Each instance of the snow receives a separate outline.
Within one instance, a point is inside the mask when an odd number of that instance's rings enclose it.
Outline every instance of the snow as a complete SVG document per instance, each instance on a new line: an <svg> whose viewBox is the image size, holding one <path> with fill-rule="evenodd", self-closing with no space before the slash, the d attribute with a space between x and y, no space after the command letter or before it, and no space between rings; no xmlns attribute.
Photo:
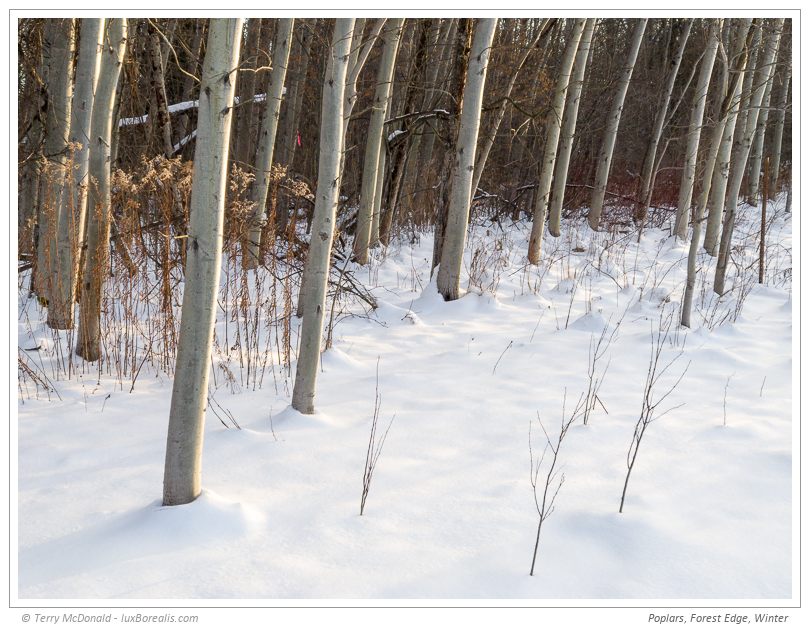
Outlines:
<svg viewBox="0 0 810 632"><path fill-rule="evenodd" d="M168 105L167 109L170 114L186 111L191 109L195 109L199 107L199 100L192 100ZM146 124L149 119L149 114L144 114L139 116L121 118L118 123L119 127ZM253 102L264 102L266 99L266 93L263 93L254 95ZM234 104L237 105L240 103L240 98L238 95L234 97Z"/></svg>
<svg viewBox="0 0 810 632"><path fill-rule="evenodd" d="M789 599L797 594L792 582L793 488L791 217L779 210L771 220L768 286L754 284L758 211L747 207L740 210L734 268L743 271L720 301L710 291L714 265L702 254L692 331L672 327L664 349L665 363L684 353L659 380L663 392L687 371L664 408L681 405L654 421L644 436L622 514L618 513L627 453L639 412L652 339L662 314L679 314L688 245L669 239L667 229L646 229L639 245L633 235L591 235L579 220L564 225L561 238L546 237L543 266L526 266L527 225L475 225L468 240L464 274L474 277L463 299L444 304L428 275L433 236L391 246L366 268L351 268L379 300L377 312L365 315L358 304L336 324L333 348L324 353L313 416L304 416L289 408L291 376L278 362L268 368L260 389L245 381L236 357L217 356L237 377L229 386L218 367L215 400L242 428L225 427L208 408L203 464L203 496L187 506L160 507L171 379L147 363L135 382L99 373L94 364L56 380L53 369L68 341L46 329L41 309L20 290L18 345L43 374L51 376L59 396L21 384L18 402L18 597L23 598L278 598ZM529 479L529 424L537 457L544 441L537 416L552 437L558 432L565 392L569 413L586 384L590 340L621 322L605 357L611 362L599 395L607 411L594 409L587 426L575 421L561 447L558 468L566 476L553 513L543 525L535 577L528 576L538 519ZM394 419L374 475L363 517L358 515L375 388L381 395L380 425ZM276 333L265 327L259 347L276 344ZM216 339L224 341L227 319L220 313Z"/></svg>

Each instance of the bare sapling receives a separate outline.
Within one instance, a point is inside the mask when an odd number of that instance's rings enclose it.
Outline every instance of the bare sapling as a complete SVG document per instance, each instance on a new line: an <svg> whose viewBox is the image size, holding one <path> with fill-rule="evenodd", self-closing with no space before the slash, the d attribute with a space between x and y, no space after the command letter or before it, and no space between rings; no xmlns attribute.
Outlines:
<svg viewBox="0 0 810 632"><path fill-rule="evenodd" d="M608 414L607 410L598 394L610 365L611 358L609 357L599 372L597 365L599 365L618 335L618 331L621 321L610 331L610 323L605 324L598 337L592 335L589 344L588 368L587 372L588 384L585 396L585 407L583 413L583 425L587 425L591 414L596 408L597 404Z"/></svg>
<svg viewBox="0 0 810 632"><path fill-rule="evenodd" d="M570 415L566 417L566 391L563 398L562 416L559 434L554 440L547 433L538 413L537 420L545 438L545 444L542 452L536 461L532 443L532 424L530 420L529 431L530 480L533 491L535 505L539 516L530 572L530 577L534 574L542 526L554 511L556 498L565 480L565 475L558 468L558 459L563 441L574 421L584 413L585 397L581 394L574 409ZM545 477L541 480L541 471L545 471ZM548 462L547 469L543 466Z"/></svg>
<svg viewBox="0 0 810 632"><path fill-rule="evenodd" d="M689 362L674 383L659 396L657 387L661 379L665 376L684 353L682 347L666 364L662 358L664 348L673 324L673 312L666 315L661 315L657 331L651 331L651 349L649 365L644 387L641 411L635 426L633 436L627 454L626 461L627 471L620 502L619 513L622 513L630 477L637 459L641 442L647 429L651 423L683 405L683 403L671 407L657 414L659 408L678 386L689 368Z"/></svg>
<svg viewBox="0 0 810 632"><path fill-rule="evenodd" d="M360 515L364 516L364 510L371 484L378 460L381 454L387 436L396 415L393 415L382 435L378 434L379 422L379 416L381 405L381 397L379 389L379 359L378 357L376 369L375 392L375 401L363 475L363 488L361 496L360 511Z"/></svg>

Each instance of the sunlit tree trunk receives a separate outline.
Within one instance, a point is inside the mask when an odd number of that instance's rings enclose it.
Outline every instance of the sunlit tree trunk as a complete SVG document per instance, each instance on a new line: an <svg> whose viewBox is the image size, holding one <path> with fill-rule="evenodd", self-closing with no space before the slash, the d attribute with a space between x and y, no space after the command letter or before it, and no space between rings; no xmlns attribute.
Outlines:
<svg viewBox="0 0 810 632"><path fill-rule="evenodd" d="M61 197L58 216L57 245L58 266L54 292L49 303L48 322L51 327L58 329L72 329L79 258L79 247L83 240L86 211L91 117L100 53L100 39L103 34L104 19L86 18L81 20L81 33L71 109L70 141L73 145L72 171L66 184L69 188Z"/></svg>
<svg viewBox="0 0 810 632"><path fill-rule="evenodd" d="M589 225L593 231L597 230L602 213L607 184L617 135L625 99L647 23L647 19L639 19L634 30L631 40L627 59L621 72L608 119L597 164L597 170L588 218Z"/></svg>
<svg viewBox="0 0 810 632"><path fill-rule="evenodd" d="M292 40L293 18L283 18L278 20L273 45L273 68L267 92L265 113L263 117L257 154L255 180L251 189L251 199L253 210L248 235L243 247L243 264L246 269L255 269L258 264L260 240L271 177L275 144L284 85Z"/></svg>
<svg viewBox="0 0 810 632"><path fill-rule="evenodd" d="M111 176L110 149L116 88L124 57L127 41L127 19L110 19L107 23L91 120L91 132L86 243L87 247L82 275L82 286L80 304L80 318L76 353L88 361L100 360L100 328L101 296L104 280L108 276L111 211L111 197L110 182Z"/></svg>
<svg viewBox="0 0 810 632"><path fill-rule="evenodd" d="M374 204L381 173L380 156L384 155L381 151L384 133L384 120L391 95L393 74L404 18L390 19L383 30L383 51L377 76L377 83L367 135L357 222L353 251L357 262L363 266L367 262L372 220L374 213Z"/></svg>
<svg viewBox="0 0 810 632"><path fill-rule="evenodd" d="M757 123L752 143L749 162L747 195L749 205L756 205L760 187L760 181L766 128L768 124L772 90L775 72L773 70L768 79L762 101L761 107L757 115Z"/></svg>
<svg viewBox="0 0 810 632"><path fill-rule="evenodd" d="M733 165L726 193L724 220L714 280L714 292L721 296L725 290L725 274L728 263L739 195L758 118L750 112L745 121L745 128L741 135L740 143L733 157ZM753 88L748 105L749 110L756 112L760 107L769 76L773 71L773 64L779 45L783 19L777 19L773 24L770 32L765 40L765 45L761 52L753 82Z"/></svg>
<svg viewBox="0 0 810 632"><path fill-rule="evenodd" d="M328 57L322 98L319 166L311 240L304 275L305 292L298 298L303 307L303 319L300 338L300 345L291 407L306 415L314 413L315 388L325 312L326 296L339 191L341 156L343 149L343 113L345 100L347 69L355 20L351 18L338 18L335 22L331 48Z"/></svg>
<svg viewBox="0 0 810 632"><path fill-rule="evenodd" d="M571 79L573 65L585 25L586 19L576 19L558 70L557 80L551 106L545 120L545 139L543 155L541 160L539 181L536 193L532 227L529 241L528 256L529 262L536 265L540 260L545 222L561 129L566 97Z"/></svg>
<svg viewBox="0 0 810 632"><path fill-rule="evenodd" d="M703 124L704 113L707 96L719 42L719 34L710 33L707 46L702 59L700 71L694 94L687 137L687 147L679 195L679 199L674 232L677 237L682 240L686 239L697 164L697 157Z"/></svg>
<svg viewBox="0 0 810 632"><path fill-rule="evenodd" d="M71 113L72 65L75 43L75 20L50 18L45 20L43 49L44 85L47 107L45 120L44 153L45 161L41 176L42 181L38 212L37 281L36 291L41 300L50 301L60 296L55 282L58 268L57 238L60 208L67 180L69 130Z"/></svg>
<svg viewBox="0 0 810 632"><path fill-rule="evenodd" d="M718 241L730 168L730 164L733 141L740 111L740 104L746 69L749 59L749 48L756 26L752 27L752 20L750 18L741 20L732 59L738 80L731 83L735 91L731 94L728 114L725 120L724 130L714 169L703 248L711 256L717 256Z"/></svg>
<svg viewBox="0 0 810 632"><path fill-rule="evenodd" d="M594 35L597 20L591 17L586 22L581 38L573 69L563 117L563 125L561 130L558 155L556 160L549 214L549 233L556 238L560 235L561 216L570 161L576 129L577 118L586 69L591 51L591 46Z"/></svg>
<svg viewBox="0 0 810 632"><path fill-rule="evenodd" d="M782 150L783 134L786 112L788 108L791 77L791 66L789 60L781 78L778 100L774 114L775 119L771 153L772 157L769 190L772 196L776 194L781 163L781 154Z"/></svg>
<svg viewBox="0 0 810 632"><path fill-rule="evenodd" d="M201 467L205 412L208 393L208 380L220 277L229 144L235 89L235 70L238 64L241 41L242 18L226 19L210 20L206 54L204 58L198 118L198 132L195 149L185 283L175 372L170 409L164 476L163 505L178 505L192 502L201 493Z"/></svg>
<svg viewBox="0 0 810 632"><path fill-rule="evenodd" d="M489 18L479 20L476 28L467 70L467 78L464 90L455 159L456 163L451 184L450 201L441 259L437 280L438 291L446 301L455 300L460 297L460 276L471 201L471 190L484 89L491 46L498 20Z"/></svg>

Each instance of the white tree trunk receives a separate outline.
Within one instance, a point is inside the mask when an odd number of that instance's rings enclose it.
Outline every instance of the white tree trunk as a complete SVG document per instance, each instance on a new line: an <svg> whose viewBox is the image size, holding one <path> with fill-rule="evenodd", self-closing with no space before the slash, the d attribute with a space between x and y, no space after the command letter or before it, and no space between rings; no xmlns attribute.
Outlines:
<svg viewBox="0 0 810 632"><path fill-rule="evenodd" d="M643 224L645 218L651 202L654 179L654 173L659 144L667 117L674 87L694 19L688 19L678 35L679 39L678 48L669 63L669 71L662 95L642 168L639 199L639 207L636 213L636 220L638 224Z"/></svg>
<svg viewBox="0 0 810 632"><path fill-rule="evenodd" d="M602 213L607 184L617 135L625 99L647 23L647 19L639 19L637 23L632 36L626 64L621 73L609 115L597 164L597 169L588 220L591 230L597 230Z"/></svg>
<svg viewBox="0 0 810 632"><path fill-rule="evenodd" d="M552 181L565 106L566 97L571 79L573 65L585 25L586 19L576 19L574 23L572 32L561 61L551 107L546 117L545 126L545 140L538 187L535 197L535 205L528 251L528 261L535 265L540 262L543 234Z"/></svg>
<svg viewBox="0 0 810 632"><path fill-rule="evenodd" d="M737 125L745 73L747 64L750 59L749 45L753 34L751 25L752 19L748 18L741 20L732 59L737 72L736 79L733 84L734 90L731 94L728 116L725 121L723 136L715 163L710 196L709 210L703 247L706 252L713 257L717 255L718 240L723 211L726 190L728 182L733 139Z"/></svg>
<svg viewBox="0 0 810 632"><path fill-rule="evenodd" d="M271 178L275 142L277 133L284 85L292 41L293 18L283 18L278 20L273 45L273 68L269 83L266 100L266 109L263 117L256 162L256 178L251 189L251 201L254 206L248 234L243 252L243 266L247 269L255 269L258 264L261 233Z"/></svg>
<svg viewBox="0 0 810 632"><path fill-rule="evenodd" d="M371 232L371 227L380 172L380 159L384 133L384 121L391 95L393 74L404 18L396 18L388 21L383 31L383 50L377 77L377 83L367 135L361 186L360 201L353 250L357 262L362 265L367 263Z"/></svg>
<svg viewBox="0 0 810 632"><path fill-rule="evenodd" d="M748 189L747 196L749 205L756 205L760 187L760 173L762 166L765 134L769 118L769 113L773 83L775 72L772 71L768 79L762 101L761 107L757 114L757 123L750 153L748 176Z"/></svg>
<svg viewBox="0 0 810 632"><path fill-rule="evenodd" d="M693 231L691 239L687 265L687 277L682 305L681 325L685 327L691 327L691 316L693 297L697 274L697 255L700 244L702 226L709 198L713 171L725 129L725 122L728 115L728 108L726 104L731 98L737 88L731 87L721 104L721 110L712 133L711 143L704 166L702 187L693 222ZM707 57L715 55L721 38L723 19L716 21L704 54L704 65Z"/></svg>
<svg viewBox="0 0 810 632"><path fill-rule="evenodd" d="M79 257L79 245L83 242L86 211L91 117L100 53L101 38L103 31L104 19L86 18L81 20L81 33L71 109L70 140L74 147L69 189L61 198L58 215L57 246L58 267L55 291L51 297L48 313L48 324L55 329L71 329L73 325Z"/></svg>
<svg viewBox="0 0 810 632"><path fill-rule="evenodd" d="M230 133L235 90L235 70L238 64L241 43L242 18L229 19L211 19L202 76L193 174L185 281L176 366L171 401L164 475L163 505L176 505L189 503L199 496L201 489L201 467L205 412L208 392L208 381L220 275Z"/></svg>
<svg viewBox="0 0 810 632"><path fill-rule="evenodd" d="M322 97L319 168L310 246L302 282L305 287L299 299L303 307L303 321L301 329L300 344L291 406L303 414L313 414L318 362L320 353L330 261L339 191L341 156L343 149L343 113L345 100L347 69L355 20L351 18L340 18L335 21L332 43L328 58Z"/></svg>
<svg viewBox="0 0 810 632"><path fill-rule="evenodd" d="M791 68L789 60L782 76L778 100L775 112L774 131L772 139L772 146L771 151L772 159L769 189L772 195L776 195L780 168L781 166L781 158L783 134L786 112L788 105L791 77Z"/></svg>
<svg viewBox="0 0 810 632"><path fill-rule="evenodd" d="M745 128L741 135L740 143L735 152L731 174L726 193L723 228L714 280L714 292L721 296L725 290L725 273L728 262L738 200L758 117L753 115L760 107L768 79L773 70L773 64L778 48L784 19L776 19L761 51L759 60L753 82L753 88L748 105L750 111L745 120Z"/></svg>
<svg viewBox="0 0 810 632"><path fill-rule="evenodd" d="M75 20L50 18L45 20L43 49L44 87L47 97L44 144L43 150L46 162L42 171L42 186L38 213L37 294L46 301L58 300L59 290L56 284L58 264L57 239L60 212L67 176L69 129L71 113L72 62L75 44Z"/></svg>
<svg viewBox="0 0 810 632"><path fill-rule="evenodd" d="M102 287L109 270L109 244L111 213L110 182L111 177L110 146L113 125L116 88L124 57L127 41L127 19L109 19L107 23L91 120L91 133L86 241L87 247L82 278L79 327L76 353L88 361L95 361L100 359L100 316Z"/></svg>
<svg viewBox="0 0 810 632"><path fill-rule="evenodd" d="M446 301L459 299L460 293L460 276L470 208L471 190L484 89L491 46L497 24L497 18L480 19L475 30L467 71L467 78L464 90L456 150L456 162L453 171L447 220L437 281L438 290Z"/></svg>
<svg viewBox="0 0 810 632"><path fill-rule="evenodd" d="M560 234L561 215L570 160L575 135L578 112L585 74L597 21L595 18L588 18L582 34L580 44L576 56L566 101L557 159L555 163L555 168L552 193L549 212L549 233L557 238Z"/></svg>
<svg viewBox="0 0 810 632"><path fill-rule="evenodd" d="M704 113L707 95L719 44L719 35L713 31L710 35L702 61L699 75L694 94L687 137L687 145L681 184L679 194L679 199L674 233L681 240L686 240L690 212L691 208L698 153L703 123Z"/></svg>

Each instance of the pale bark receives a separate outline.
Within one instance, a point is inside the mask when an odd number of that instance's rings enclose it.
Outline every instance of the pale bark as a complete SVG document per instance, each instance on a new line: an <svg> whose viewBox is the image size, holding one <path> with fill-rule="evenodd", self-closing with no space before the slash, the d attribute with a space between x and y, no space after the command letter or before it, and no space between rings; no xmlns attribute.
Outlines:
<svg viewBox="0 0 810 632"><path fill-rule="evenodd" d="M769 190L772 197L778 192L777 186L780 174L783 133L786 114L789 104L789 97L791 78L791 68L789 60L781 79L778 100L774 114L775 118L771 150L772 159L771 164Z"/></svg>
<svg viewBox="0 0 810 632"><path fill-rule="evenodd" d="M760 109L757 116L757 123L752 143L749 161L748 176L748 192L747 190L748 203L752 206L756 204L759 193L765 134L766 129L768 124L772 90L775 72L772 71L767 82Z"/></svg>
<svg viewBox="0 0 810 632"><path fill-rule="evenodd" d="M346 138L351 115L358 98L357 83L360 73L365 65L372 49L386 22L386 18L378 18L374 23L367 39L363 43L361 37L364 29L359 19L355 29L356 37L352 37L353 47L349 57L346 83L345 102L343 112L343 123L342 138Z"/></svg>
<svg viewBox="0 0 810 632"><path fill-rule="evenodd" d="M394 18L387 23L382 33L383 41L383 50L377 77L377 82L367 134L362 177L360 199L353 250L357 262L362 265L367 263L376 195L380 179L380 159L384 138L384 120L391 96L393 74L404 18Z"/></svg>
<svg viewBox="0 0 810 632"><path fill-rule="evenodd" d="M524 67L530 56L538 47L543 39L547 37L556 21L556 18L546 18L538 30L537 34L527 49L515 65L507 82L506 87L499 96L501 102L492 122L490 129L484 136L483 142L477 153L475 168L473 178L472 193L474 197L478 188L482 174L490 152L493 146L507 109L511 102L510 97L521 71ZM559 115L562 116L562 110Z"/></svg>
<svg viewBox="0 0 810 632"><path fill-rule="evenodd" d="M686 239L697 164L697 156L702 130L704 113L707 95L719 44L719 36L713 32L710 36L706 49L704 53L692 103L689 128L687 135L687 144L678 202L674 233L681 241Z"/></svg>
<svg viewBox="0 0 810 632"><path fill-rule="evenodd" d="M69 188L61 197L58 215L57 248L58 265L54 291L50 299L48 314L48 324L55 329L72 329L79 258L79 245L83 242L86 211L91 117L104 23L104 19L85 18L81 23L81 35L71 108L70 141L73 145L72 168L67 184Z"/></svg>
<svg viewBox="0 0 810 632"><path fill-rule="evenodd" d="M283 101L286 103L280 126L281 137L278 149L279 156L277 162L291 169L294 159L296 149L298 142L297 127L302 106L305 84L309 65L310 51L313 39L312 28L306 23L299 21L299 34L295 44L297 54L293 55L294 62L288 70L288 87L287 98Z"/></svg>
<svg viewBox="0 0 810 632"><path fill-rule="evenodd" d="M639 19L633 33L625 66L622 70L609 114L598 161L595 181L588 218L589 227L593 230L597 230L602 213L607 184L617 135L625 98L634 69L639 50L646 26L647 19Z"/></svg>
<svg viewBox="0 0 810 632"><path fill-rule="evenodd" d="M529 262L535 265L540 262L543 233L545 229L545 223L563 117L566 97L571 79L573 66L586 21L585 19L576 19L558 70L556 85L551 106L545 120L545 140L543 154L540 165L539 183L536 192L532 227L529 240L528 255Z"/></svg>
<svg viewBox="0 0 810 632"><path fill-rule="evenodd" d="M575 135L578 112L584 80L597 20L591 17L587 20L576 56L569 87L563 118L563 124L560 136L558 156L556 160L551 200L549 212L549 233L557 238L560 234L561 217L570 160Z"/></svg>
<svg viewBox="0 0 810 632"><path fill-rule="evenodd" d="M76 353L88 361L97 361L100 357L100 328L101 296L104 280L109 272L109 250L111 207L111 197L110 182L111 178L110 149L116 88L124 57L127 41L127 19L109 19L107 23L99 69L91 121L91 142L90 149L86 251L83 271L77 346Z"/></svg>
<svg viewBox="0 0 810 632"><path fill-rule="evenodd" d="M450 198L440 265L437 277L437 289L446 301L457 300L460 295L460 276L470 208L472 181L484 90L491 46L498 20L494 18L480 19L476 27L467 70L467 79L465 84L456 147L455 164L451 183Z"/></svg>
<svg viewBox="0 0 810 632"><path fill-rule="evenodd" d="M299 299L303 306L303 318L298 359L291 406L303 414L314 414L315 390L324 319L327 288L339 190L341 157L343 150L343 125L347 71L355 20L351 18L338 18L335 23L323 86L318 177L310 245L302 283L304 287Z"/></svg>
<svg viewBox="0 0 810 632"><path fill-rule="evenodd" d="M163 40L153 25L150 24L148 48L150 67L150 73L151 87L155 98L157 121L162 143L162 151L167 158L171 158L174 152L171 121L169 114L165 83L162 46Z"/></svg>
<svg viewBox="0 0 810 632"><path fill-rule="evenodd" d="M235 91L234 70L238 64L241 41L242 19L211 19L203 70L198 114L199 120L195 150L185 282L175 373L172 392L164 473L163 505L178 505L192 502L201 493L201 468L205 413L208 391L208 381L220 275L230 133Z"/></svg>
<svg viewBox="0 0 810 632"><path fill-rule="evenodd" d="M252 100L257 93L257 73L256 69L259 65L259 53L262 45L261 38L262 29L261 18L250 18L248 22L247 33L245 43L242 49L242 59L238 82L239 106L235 111L233 123L235 129L233 134L234 157L241 168L247 170L254 162L251 151L253 144L251 133L254 117L255 104Z"/></svg>
<svg viewBox="0 0 810 632"><path fill-rule="evenodd" d="M659 107L650 137L641 174L639 201L635 216L637 223L643 224L649 207L651 203L654 179L654 173L658 148L668 114L675 83L694 19L688 19L678 34L678 46L673 57L669 62L667 79L660 100Z"/></svg>
<svg viewBox="0 0 810 632"><path fill-rule="evenodd" d="M717 256L718 240L723 211L725 195L729 177L730 162L734 136L737 125L746 66L750 58L748 48L756 28L751 26L753 20L749 18L741 20L732 59L734 66L733 81L732 85L734 89L730 97L728 116L725 120L723 136L715 163L711 189L709 209L703 246L705 251L712 256Z"/></svg>
<svg viewBox="0 0 810 632"><path fill-rule="evenodd" d="M185 69L188 74L184 75L182 92L181 93L181 102L191 101L194 89L198 82L195 79L199 65L199 59L202 53L202 48L206 27L207 20L201 19L197 21L194 36L190 50L191 57L189 67ZM179 119L178 129L180 130L180 137L184 138L191 133L190 118L188 111L184 111L181 115Z"/></svg>
<svg viewBox="0 0 810 632"><path fill-rule="evenodd" d="M253 205L253 213L243 249L243 266L247 269L255 269L258 265L260 241L271 178L274 152L285 79L292 40L293 18L283 18L278 20L273 45L273 68L268 87L265 112L263 116L256 161L256 169L255 180L251 189L251 201Z"/></svg>
<svg viewBox="0 0 810 632"><path fill-rule="evenodd" d="M739 195L758 118L749 112L745 122L745 129L741 134L740 145L736 148L729 182L726 193L723 227L714 279L714 292L721 296L725 290L725 273L727 268ZM782 25L785 19L776 19L765 41L765 45L761 52L753 82L753 87L748 104L750 111L754 113L760 108L768 78L773 71L773 63L778 49Z"/></svg>
<svg viewBox="0 0 810 632"><path fill-rule="evenodd" d="M723 137L730 103L737 87L730 87L721 104L721 110L718 115L712 134L710 147L705 160L701 193L696 209L692 226L693 231L691 239L687 265L687 276L682 306L681 325L685 327L691 327L691 316L693 297L697 274L697 256L700 245L702 227L709 198L713 171ZM707 57L715 55L721 36L723 19L716 22L704 55L704 65Z"/></svg>
<svg viewBox="0 0 810 632"><path fill-rule="evenodd" d="M45 72L44 86L47 96L44 149L45 163L39 208L37 266L37 295L46 301L58 300L59 290L56 283L58 266L57 239L62 196L69 194L66 190L70 117L71 113L72 65L75 43L75 26L73 19L45 19L43 60Z"/></svg>

